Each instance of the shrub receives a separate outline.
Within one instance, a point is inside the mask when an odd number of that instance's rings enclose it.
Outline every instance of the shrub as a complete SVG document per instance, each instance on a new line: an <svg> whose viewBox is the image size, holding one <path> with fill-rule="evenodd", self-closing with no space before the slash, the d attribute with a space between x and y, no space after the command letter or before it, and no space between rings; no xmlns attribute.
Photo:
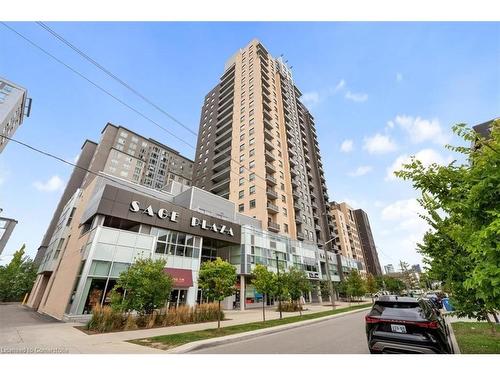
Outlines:
<svg viewBox="0 0 500 375"><path fill-rule="evenodd" d="M295 312L300 310L301 308L298 303L294 302L281 302L281 311L284 312ZM278 311L279 311L279 307L275 310ZM303 307L302 310L304 310Z"/></svg>
<svg viewBox="0 0 500 375"><path fill-rule="evenodd" d="M96 305L92 311L92 316L85 327L89 330L100 332L108 332L117 329L121 329L126 321L125 317L120 312L114 311L111 307L107 306L101 307L100 305Z"/></svg>

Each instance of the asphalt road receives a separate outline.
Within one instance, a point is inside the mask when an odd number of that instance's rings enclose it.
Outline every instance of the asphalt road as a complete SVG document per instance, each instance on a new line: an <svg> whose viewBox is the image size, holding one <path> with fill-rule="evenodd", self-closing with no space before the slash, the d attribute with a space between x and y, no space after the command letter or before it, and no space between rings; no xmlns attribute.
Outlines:
<svg viewBox="0 0 500 375"><path fill-rule="evenodd" d="M366 339L364 317L368 311L362 311L339 317L333 318L322 322L262 336L230 344L222 345L191 352L189 354L365 354L369 353Z"/></svg>

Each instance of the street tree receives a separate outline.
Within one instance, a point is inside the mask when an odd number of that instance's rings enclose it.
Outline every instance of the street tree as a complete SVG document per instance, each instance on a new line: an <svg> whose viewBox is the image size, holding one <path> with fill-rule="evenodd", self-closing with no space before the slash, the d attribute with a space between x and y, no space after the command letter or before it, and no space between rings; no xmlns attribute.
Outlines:
<svg viewBox="0 0 500 375"><path fill-rule="evenodd" d="M285 281L286 287L291 298L292 302L298 301L298 304L300 315L302 315L302 308L301 299L304 293L310 292L311 286L310 281L308 280L306 275L304 271L296 267L292 267L282 276Z"/></svg>
<svg viewBox="0 0 500 375"><path fill-rule="evenodd" d="M275 294L277 289L277 278L276 274L268 270L266 266L259 264L252 270L252 275L253 279L252 282L257 292L263 294L262 306L263 320L265 323L265 305L267 297Z"/></svg>
<svg viewBox="0 0 500 375"><path fill-rule="evenodd" d="M392 294L398 295L399 294L405 289L405 285L403 281L397 278L389 276L384 276L384 282L387 290Z"/></svg>
<svg viewBox="0 0 500 375"><path fill-rule="evenodd" d="M453 303L459 316L467 316L489 321L488 313L495 314L500 308L500 197L500 120L491 123L491 134L487 137L483 137L462 123L453 127L454 132L466 142L467 146L454 147L447 145L448 149L463 155L467 161L459 164L455 161L445 166L434 164L426 167L418 160L414 158L395 174L402 179L411 181L414 187L421 192L420 204L425 212L422 216L431 226L418 247L430 269L430 274L435 278L442 281L451 291ZM492 323L492 331L496 327Z"/></svg>
<svg viewBox="0 0 500 375"><path fill-rule="evenodd" d="M235 292L235 286L237 279L237 275L235 267L228 262L219 258L215 259L217 260L204 262L201 266L199 273L198 283L204 294L210 299L218 301L218 329L220 329L221 301L230 296Z"/></svg>
<svg viewBox="0 0 500 375"><path fill-rule="evenodd" d="M170 295L173 283L172 277L166 273L164 269L166 264L166 260L154 260L147 258L137 260L126 270L121 273L113 289L111 297L112 303L112 308L119 311L128 312L134 311L140 314L150 314L156 309L163 307L166 303Z"/></svg>
<svg viewBox="0 0 500 375"><path fill-rule="evenodd" d="M366 291L371 294L370 295L373 303L373 294L377 292L378 290L376 281L374 276L370 273L367 275L366 282Z"/></svg>
<svg viewBox="0 0 500 375"><path fill-rule="evenodd" d="M357 270L354 270L350 272L345 281L346 285L346 292L350 299L350 300L354 297L359 297L363 296L366 292L365 280L361 276Z"/></svg>
<svg viewBox="0 0 500 375"><path fill-rule="evenodd" d="M25 245L23 244L21 248L15 252L12 259L8 265L4 266L0 266L0 301L21 301L26 294L30 292L36 278L37 270L32 260L27 256L25 256Z"/></svg>

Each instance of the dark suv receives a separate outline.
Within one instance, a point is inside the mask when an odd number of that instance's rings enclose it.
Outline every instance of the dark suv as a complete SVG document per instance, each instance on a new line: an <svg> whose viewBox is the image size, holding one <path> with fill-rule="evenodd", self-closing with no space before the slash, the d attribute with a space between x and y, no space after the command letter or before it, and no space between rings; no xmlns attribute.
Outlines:
<svg viewBox="0 0 500 375"><path fill-rule="evenodd" d="M394 296L381 296L374 304L371 311L365 318L367 339L370 353L426 353L430 354L443 353L454 353L449 338L449 330L439 311L434 308L428 300Z"/></svg>

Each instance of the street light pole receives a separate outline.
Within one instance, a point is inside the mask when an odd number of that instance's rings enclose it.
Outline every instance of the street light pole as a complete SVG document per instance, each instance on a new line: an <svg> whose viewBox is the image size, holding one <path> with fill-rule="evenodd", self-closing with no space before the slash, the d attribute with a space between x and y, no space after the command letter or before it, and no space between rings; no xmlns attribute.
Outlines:
<svg viewBox="0 0 500 375"><path fill-rule="evenodd" d="M279 270L278 254L279 253L275 252L276 264L277 269L278 287L278 295L279 309L280 319L282 319L282 315L281 300L281 287L279 277L280 277Z"/></svg>
<svg viewBox="0 0 500 375"><path fill-rule="evenodd" d="M326 245L335 240L338 237L334 237L324 243L324 250L326 270L327 279L329 284L329 288L331 299L332 307L333 311L335 308L334 297L334 293L333 284L330 273L328 257L327 247Z"/></svg>

